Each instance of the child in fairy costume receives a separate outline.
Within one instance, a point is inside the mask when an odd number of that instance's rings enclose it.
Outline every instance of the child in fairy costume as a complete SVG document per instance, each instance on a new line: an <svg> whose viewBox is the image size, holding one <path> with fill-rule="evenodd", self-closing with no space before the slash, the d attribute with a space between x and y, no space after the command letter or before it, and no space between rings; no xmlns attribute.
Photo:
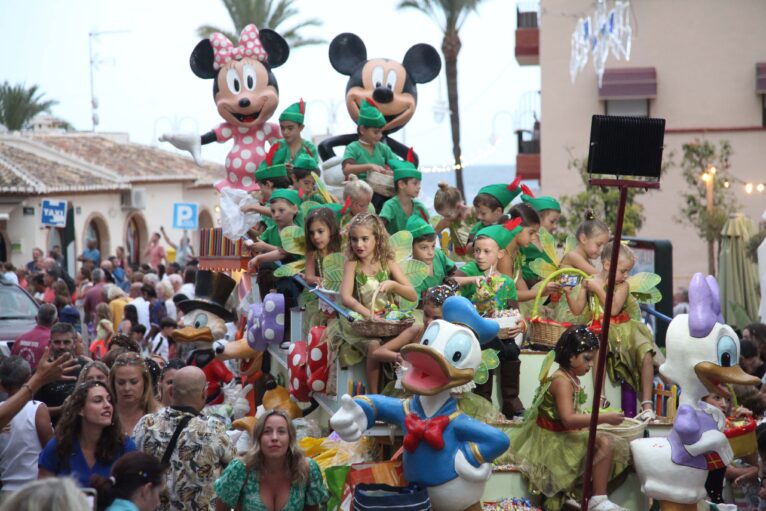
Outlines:
<svg viewBox="0 0 766 511"><path fill-rule="evenodd" d="M400 267L390 246L388 234L382 226L377 216L369 213L363 213L354 217L349 225L348 244L340 288L342 305L365 318L383 313L394 295L410 302L417 302L417 295L414 288ZM326 334L332 341L333 347L340 346L340 360L343 365L350 365L360 361L367 354L367 345L370 339L357 335L351 330L349 322L341 317L329 325ZM372 299L377 294L374 304Z"/></svg>
<svg viewBox="0 0 766 511"><path fill-rule="evenodd" d="M473 207L466 205L460 190L444 182L440 182L434 198L434 209L441 217L435 227L435 232L440 233L445 229L449 229L449 238L452 245L451 255L454 260L467 262L473 259L468 246L469 236L473 227L477 222Z"/></svg>
<svg viewBox="0 0 766 511"><path fill-rule="evenodd" d="M533 193L524 185L522 185L523 192L521 196L522 202L533 208L539 216L540 220L540 229L547 231L550 235L555 235L561 214L561 208L559 203L555 198L548 196L535 197ZM522 267L522 276L527 285L531 287L541 278L530 268L529 264L536 259L542 258L551 264L553 262L543 249L539 240L534 240L530 245L521 249L521 252L524 257L524 263Z"/></svg>
<svg viewBox="0 0 766 511"><path fill-rule="evenodd" d="M352 174L348 178L344 185L342 198L344 202L339 210L339 219L342 231L345 231L352 218L358 214L365 213L375 213L375 209L372 203L373 191L369 184Z"/></svg>
<svg viewBox="0 0 766 511"><path fill-rule="evenodd" d="M647 294L645 302L659 301L658 292L654 288L659 281L659 277L653 274L643 273L630 278L638 289L631 289L629 274L635 263L635 256L628 247L621 245L617 263L611 321L609 332L609 351L607 355L607 372L613 382L626 382L641 395L641 411L637 417L639 420L655 418L652 399L654 371L653 364L653 357L656 352L651 331L640 319L640 310L638 302L631 292ZM585 280L581 286L588 292L575 295L571 288L564 288L568 303L573 314L578 315L587 309L591 320L591 328L600 331L603 314L602 306L606 301L606 290L612 254L612 244L607 244L603 249L601 255L602 269L590 278ZM589 295L595 296L596 300L588 300Z"/></svg>
<svg viewBox="0 0 766 511"><path fill-rule="evenodd" d="M422 300L424 294L428 289L442 284L445 278L453 274L456 269L455 263L448 258L441 249L436 247L437 237L434 228L422 218L412 215L407 221L405 230L411 233L413 238L412 247L412 255L413 259L424 262L428 267L428 275L421 284L415 287L419 300Z"/></svg>
<svg viewBox="0 0 766 511"><path fill-rule="evenodd" d="M595 334L583 325L576 325L567 329L560 338L554 350L548 353L540 374L540 383L533 402L525 415L523 425L512 435L510 451L514 462L526 477L531 492L543 494L546 498L542 506L548 511L560 510L565 499L580 496L588 441L590 414L582 413L582 406L588 401L579 379L590 371L596 359L599 343ZM588 504L588 511L628 511L607 499L607 484L627 467L630 455L628 443L623 439L599 430L596 438L592 477L592 495ZM617 425L623 422L622 412L599 413L599 423ZM554 360L560 365L552 375L548 374Z"/></svg>
<svg viewBox="0 0 766 511"><path fill-rule="evenodd" d="M473 302L480 313L491 316L498 312L517 307L517 298L515 285L512 279L496 270L499 264L507 255L504 249L523 229L520 219L504 225L494 225L483 228L477 234L474 244L474 252L475 262L467 263L456 272L454 279L461 287L461 294ZM523 322L511 328L501 330L502 336L487 343L484 347L495 349L499 352L501 381L500 390L503 414L509 418L523 412L523 405L518 397L520 368L519 349L513 338L525 329ZM477 385L475 392L491 402L493 385L494 371L483 384Z"/></svg>
<svg viewBox="0 0 766 511"><path fill-rule="evenodd" d="M305 253L306 260L305 271L305 279L309 284L321 287L323 282L323 259L333 254L339 254L341 250L341 239L340 228L336 214L330 206L322 205L311 208L305 220L304 231L306 248ZM303 338L307 338L308 331L314 326L327 325L327 316L320 312L316 296L304 290L301 301L305 306L303 326Z"/></svg>

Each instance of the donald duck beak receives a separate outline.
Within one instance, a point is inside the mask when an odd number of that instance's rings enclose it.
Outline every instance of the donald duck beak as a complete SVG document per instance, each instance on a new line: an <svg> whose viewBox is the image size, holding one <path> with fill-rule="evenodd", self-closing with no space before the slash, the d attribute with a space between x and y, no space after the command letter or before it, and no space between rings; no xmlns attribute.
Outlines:
<svg viewBox="0 0 766 511"><path fill-rule="evenodd" d="M402 348L400 352L405 361L409 363L410 367L406 372L402 382L403 387L411 393L429 396L438 394L448 389L463 385L471 381L474 376L474 368L458 369L448 363L441 353L431 347L420 344L411 344Z"/></svg>
<svg viewBox="0 0 766 511"><path fill-rule="evenodd" d="M179 342L192 342L201 341L212 342L215 340L210 327L196 328L189 326L173 331L173 337L174 341Z"/></svg>
<svg viewBox="0 0 766 511"><path fill-rule="evenodd" d="M697 364L693 367L698 378L710 392L718 394L725 397L730 397L730 391L722 384L756 385L760 383L760 379L744 372L739 365L724 367L714 363L705 361Z"/></svg>

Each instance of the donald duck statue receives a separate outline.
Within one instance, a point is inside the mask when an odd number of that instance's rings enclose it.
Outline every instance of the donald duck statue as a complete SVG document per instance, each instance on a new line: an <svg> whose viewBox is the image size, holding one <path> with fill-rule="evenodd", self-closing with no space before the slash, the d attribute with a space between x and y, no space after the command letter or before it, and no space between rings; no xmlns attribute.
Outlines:
<svg viewBox="0 0 766 511"><path fill-rule="evenodd" d="M744 372L738 365L740 350L739 340L733 329L724 323L721 311L718 285L714 278L697 273L692 279L689 290L689 313L676 316L669 325L666 337L667 358L660 368L661 374L678 385L681 390L679 405L671 432L667 438L650 437L631 441L631 450L642 489L647 496L659 500L663 511L696 510L698 503L706 498L705 483L709 470L726 466L733 460L732 448L723 432L725 417L720 410L701 401L707 394L714 393L729 396L724 384L756 385L759 379Z"/></svg>
<svg viewBox="0 0 766 511"><path fill-rule="evenodd" d="M443 304L443 320L434 320L425 331L419 344L407 345L400 351L405 363L402 386L414 396L404 400L380 395L342 396L341 405L330 421L334 430L344 441L355 441L378 420L399 425L404 433L403 469L406 480L427 489L433 509L439 511L481 510L480 500L492 471L492 461L508 449L509 441L506 435L497 429L461 413L457 408L457 401L453 394L466 392L473 388L474 374L481 362L481 342L488 342L498 334L497 322L480 317L469 300L463 297L450 297Z"/></svg>

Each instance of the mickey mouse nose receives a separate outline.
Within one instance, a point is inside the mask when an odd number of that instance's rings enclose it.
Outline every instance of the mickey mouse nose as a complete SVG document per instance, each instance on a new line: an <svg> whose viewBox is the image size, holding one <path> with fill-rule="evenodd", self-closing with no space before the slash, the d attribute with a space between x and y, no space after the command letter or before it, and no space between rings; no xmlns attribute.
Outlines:
<svg viewBox="0 0 766 511"><path fill-rule="evenodd" d="M373 92L373 99L378 103L388 103L392 101L393 97L393 91L385 87L377 87Z"/></svg>
<svg viewBox="0 0 766 511"><path fill-rule="evenodd" d="M242 108L246 108L250 106L251 104L250 100L246 98L242 98L244 99L240 99L238 105Z"/></svg>

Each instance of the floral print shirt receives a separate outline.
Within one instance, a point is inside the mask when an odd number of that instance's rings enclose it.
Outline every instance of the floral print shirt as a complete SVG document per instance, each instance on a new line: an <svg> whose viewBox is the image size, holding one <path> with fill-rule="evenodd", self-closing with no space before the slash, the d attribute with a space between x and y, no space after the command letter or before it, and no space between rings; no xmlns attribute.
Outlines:
<svg viewBox="0 0 766 511"><path fill-rule="evenodd" d="M226 433L226 426L223 421L215 417L201 415L191 419L181 433L169 461L170 467L166 473L166 488L161 495L161 505L158 509L162 511L174 510L211 511L215 508L213 483L237 453ZM136 425L133 434L134 441L139 449L161 460L176 428L181 419L189 413L171 407L167 407L154 414L144 415Z"/></svg>
<svg viewBox="0 0 766 511"><path fill-rule="evenodd" d="M237 458L226 469L223 474L215 483L215 488L218 499L229 507L236 507L244 488L244 494L242 498L242 511L269 511L261 500L259 483L255 473L251 472L248 477L244 463ZM309 478L305 484L291 486L287 503L281 511L302 511L305 506L313 506L325 503L328 499L328 491L324 484L320 468L314 460L308 458L309 468Z"/></svg>

